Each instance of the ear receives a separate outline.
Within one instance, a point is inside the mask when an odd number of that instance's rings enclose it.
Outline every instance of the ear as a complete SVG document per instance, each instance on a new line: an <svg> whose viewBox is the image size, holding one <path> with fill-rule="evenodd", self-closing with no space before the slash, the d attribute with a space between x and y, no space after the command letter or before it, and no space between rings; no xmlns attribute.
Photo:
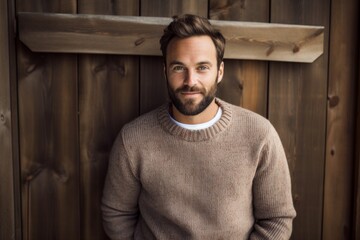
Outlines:
<svg viewBox="0 0 360 240"><path fill-rule="evenodd" d="M167 80L167 72L165 71L167 71L165 63L163 63L163 69L164 79Z"/></svg>
<svg viewBox="0 0 360 240"><path fill-rule="evenodd" d="M218 72L218 78L217 83L220 83L222 81L224 73L224 62L222 61L219 67Z"/></svg>

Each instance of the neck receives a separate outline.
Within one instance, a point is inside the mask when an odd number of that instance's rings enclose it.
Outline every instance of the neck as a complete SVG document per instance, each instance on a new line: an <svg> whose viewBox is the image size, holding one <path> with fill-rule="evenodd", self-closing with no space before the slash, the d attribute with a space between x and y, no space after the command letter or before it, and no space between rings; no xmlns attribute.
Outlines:
<svg viewBox="0 0 360 240"><path fill-rule="evenodd" d="M189 115L185 115L178 111L174 105L172 105L172 110L173 118L179 122L186 124L199 124L207 122L214 118L217 112L219 107L216 103L214 99L206 109L202 112L196 115L191 116Z"/></svg>

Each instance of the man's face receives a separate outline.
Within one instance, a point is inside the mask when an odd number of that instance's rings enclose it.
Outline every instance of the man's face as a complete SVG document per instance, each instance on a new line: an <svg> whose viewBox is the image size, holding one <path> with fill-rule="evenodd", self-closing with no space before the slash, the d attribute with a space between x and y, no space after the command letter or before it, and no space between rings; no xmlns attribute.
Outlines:
<svg viewBox="0 0 360 240"><path fill-rule="evenodd" d="M215 46L210 37L206 36L196 36L183 39L175 38L171 40L167 48L166 65L165 72L168 83L169 96L172 102L178 111L184 115L196 115L202 112L213 102L217 88L217 84L222 80L223 74L223 64L222 62L218 70Z"/></svg>

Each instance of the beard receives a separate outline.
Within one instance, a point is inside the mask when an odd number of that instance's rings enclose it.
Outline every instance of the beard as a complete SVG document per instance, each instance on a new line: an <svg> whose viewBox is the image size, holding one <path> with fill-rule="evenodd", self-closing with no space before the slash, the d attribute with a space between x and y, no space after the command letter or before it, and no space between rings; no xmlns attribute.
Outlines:
<svg viewBox="0 0 360 240"><path fill-rule="evenodd" d="M193 116L198 114L204 111L210 104L214 99L217 91L218 75L214 82L214 83L208 91L204 88L202 88L195 86L191 87L186 85L180 88L174 90L170 88L169 84L167 84L169 97L172 103L181 114L188 116ZM196 104L196 101L193 99L188 99L183 101L179 96L182 92L199 92L203 97L200 102Z"/></svg>

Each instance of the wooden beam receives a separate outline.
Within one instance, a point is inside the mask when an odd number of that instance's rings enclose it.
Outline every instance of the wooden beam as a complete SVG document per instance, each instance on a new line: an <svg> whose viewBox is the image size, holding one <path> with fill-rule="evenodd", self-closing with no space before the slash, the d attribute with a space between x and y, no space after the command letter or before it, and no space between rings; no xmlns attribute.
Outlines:
<svg viewBox="0 0 360 240"><path fill-rule="evenodd" d="M20 12L18 15L20 40L33 51L38 52L94 53L136 55L161 55L159 43L159 39L165 26L170 22L172 18L151 17L113 16L77 14L65 14L31 13ZM324 28L320 26L312 26L277 24L211 20L212 24L217 28L221 30L227 40L227 45L224 58L298 62L314 62L323 52Z"/></svg>

